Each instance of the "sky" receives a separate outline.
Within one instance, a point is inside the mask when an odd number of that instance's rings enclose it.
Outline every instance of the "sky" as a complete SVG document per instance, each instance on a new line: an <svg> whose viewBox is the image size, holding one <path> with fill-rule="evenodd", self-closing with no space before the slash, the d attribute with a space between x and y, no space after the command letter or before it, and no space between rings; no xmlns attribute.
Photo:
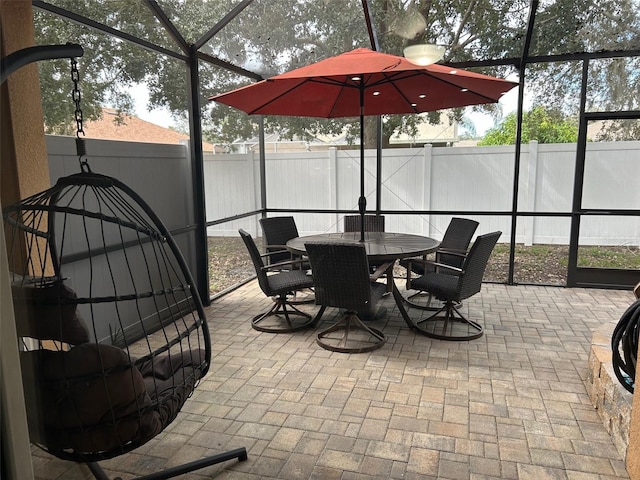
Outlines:
<svg viewBox="0 0 640 480"><path fill-rule="evenodd" d="M161 126L167 128L174 124L168 109L155 109L151 111L146 110L149 98L149 94L145 84L138 84L130 90L135 102L135 116L141 119Z"/></svg>
<svg viewBox="0 0 640 480"><path fill-rule="evenodd" d="M475 125L477 137L481 137L490 129L494 127L494 118L490 115L479 112L473 112L466 114ZM519 88L514 88L503 96L499 102L502 107L502 115L503 117L517 110L518 92ZM530 106L530 101L525 95L524 106L526 111Z"/></svg>

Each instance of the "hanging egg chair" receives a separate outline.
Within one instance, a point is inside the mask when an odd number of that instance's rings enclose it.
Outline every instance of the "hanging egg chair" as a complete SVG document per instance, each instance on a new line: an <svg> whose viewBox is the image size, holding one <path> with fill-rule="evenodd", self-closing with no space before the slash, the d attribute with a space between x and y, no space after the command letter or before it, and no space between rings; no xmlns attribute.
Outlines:
<svg viewBox="0 0 640 480"><path fill-rule="evenodd" d="M211 342L202 303L185 262L171 235L151 209L138 195L117 179L87 171L62 178L51 188L4 209L4 224L18 334L22 339L21 359L29 425L32 441L58 458L89 463L123 454L143 445L170 424L209 368L211 359ZM239 449L220 457L246 459L246 450Z"/></svg>
<svg viewBox="0 0 640 480"><path fill-rule="evenodd" d="M92 172L85 157L77 61L71 56L71 73L77 130L76 144L81 173L60 178L53 187L3 209L4 228L17 334L21 343L20 359L30 439L35 444L59 458L87 464L96 479L107 479L97 461L113 458L141 446L163 431L175 418L211 365L211 341L204 309L188 267L170 232L143 199L118 179ZM246 448L239 448L140 477L146 480L169 478L232 459L247 460ZM36 51L15 52L10 64L19 66L32 61L82 54L81 46L69 44Z"/></svg>
<svg viewBox="0 0 640 480"><path fill-rule="evenodd" d="M54 186L3 209L3 220L26 406L31 442L57 457L87 464L96 479L107 478L97 461L113 458L143 445L164 430L176 417L210 367L211 341L202 302L185 261L172 236L160 219L139 195L117 179L92 172L84 157L82 121L76 62L72 57L72 74L78 131L77 145L81 169L80 173L60 178ZM146 480L169 478L231 459L247 460L246 448L239 448L141 477Z"/></svg>

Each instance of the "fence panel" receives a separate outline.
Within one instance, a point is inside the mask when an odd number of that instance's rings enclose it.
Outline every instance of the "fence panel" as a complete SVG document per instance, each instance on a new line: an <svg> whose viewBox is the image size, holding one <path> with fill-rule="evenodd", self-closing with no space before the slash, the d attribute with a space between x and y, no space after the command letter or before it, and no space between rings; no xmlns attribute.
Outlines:
<svg viewBox="0 0 640 480"><path fill-rule="evenodd" d="M384 150L382 164L382 208L386 210L449 210L510 212L512 205L512 190L514 166L514 147L428 147ZM186 147L175 146L89 140L89 160L96 170L122 179L163 215L170 229L194 223L191 201L191 176ZM344 209L357 210L357 201L360 194L360 150L332 150L319 152L269 153L266 160L267 204L268 208ZM576 144L538 144L534 143L522 147L518 205L519 212L571 212ZM259 163L257 155L251 154L205 154L204 168L207 220L211 221L260 209ZM613 208L640 208L640 189L636 188L640 142L589 143L587 153L588 170L585 179L585 193L591 201ZM640 217L612 218L601 217L598 222L585 222L581 231L581 242L605 245L627 245L640 233ZM565 218L545 217L533 218L523 217L518 220L516 242L530 244L568 244L569 236ZM439 237L446 228L448 217L432 215L389 215L386 229ZM73 137L47 137L53 178L79 171ZM304 214L298 227L302 234L337 231L342 228L341 215ZM368 211L375 210L375 184L376 156L374 150L365 150L365 189ZM502 242L509 241L510 218L496 215L473 217L481 223L482 231L503 230ZM237 228L244 220L208 228L209 235L237 235Z"/></svg>

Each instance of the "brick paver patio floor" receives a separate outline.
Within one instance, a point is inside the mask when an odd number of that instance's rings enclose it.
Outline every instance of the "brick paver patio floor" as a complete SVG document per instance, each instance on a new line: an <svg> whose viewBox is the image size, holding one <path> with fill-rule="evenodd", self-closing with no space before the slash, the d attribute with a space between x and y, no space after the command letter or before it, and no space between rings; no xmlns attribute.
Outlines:
<svg viewBox="0 0 640 480"><path fill-rule="evenodd" d="M630 291L573 289L485 284L481 293L464 302L462 311L485 326L485 336L470 342L450 342L426 338L409 329L401 319L391 296L382 302L390 310L387 318L374 323L389 337L385 347L367 354L343 354L326 351L315 344L315 330L279 335L257 332L250 327L250 318L270 306L254 281L215 302L207 311L214 347L213 368L167 430L137 451L101 464L110 476L120 475L125 480L207 455L243 446L249 451L247 462L229 461L179 478L235 480L282 479L443 479L598 480L627 478L623 456L616 450L588 396L585 385L592 331L603 324L618 319L634 298ZM88 468L56 459L34 448L33 459L37 479L91 479ZM315 312L315 305L304 305L304 309ZM324 324L333 318L325 313Z"/></svg>

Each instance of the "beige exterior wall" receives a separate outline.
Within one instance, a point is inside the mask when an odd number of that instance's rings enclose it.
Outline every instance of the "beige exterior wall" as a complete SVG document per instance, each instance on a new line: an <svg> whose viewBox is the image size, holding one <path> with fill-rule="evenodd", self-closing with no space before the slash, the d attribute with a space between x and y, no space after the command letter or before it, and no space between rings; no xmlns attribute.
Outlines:
<svg viewBox="0 0 640 480"><path fill-rule="evenodd" d="M49 187L49 181L40 92L37 64L31 64L20 69L12 74L2 87L2 158L0 174L1 182L2 203L6 205ZM0 7L0 16L2 24L2 56L33 45L34 41L33 16L31 1L1 0Z"/></svg>
<svg viewBox="0 0 640 480"><path fill-rule="evenodd" d="M49 186L48 168L37 66L31 65L22 68L12 74L0 88L1 117L0 162L0 195L4 206ZM8 269L4 235L0 235L0 295L2 299L0 306L1 371L2 425L2 475L11 480L27 480L33 478L33 471L23 394L16 332L10 290ZM0 0L1 57L34 44L33 13L30 1Z"/></svg>

